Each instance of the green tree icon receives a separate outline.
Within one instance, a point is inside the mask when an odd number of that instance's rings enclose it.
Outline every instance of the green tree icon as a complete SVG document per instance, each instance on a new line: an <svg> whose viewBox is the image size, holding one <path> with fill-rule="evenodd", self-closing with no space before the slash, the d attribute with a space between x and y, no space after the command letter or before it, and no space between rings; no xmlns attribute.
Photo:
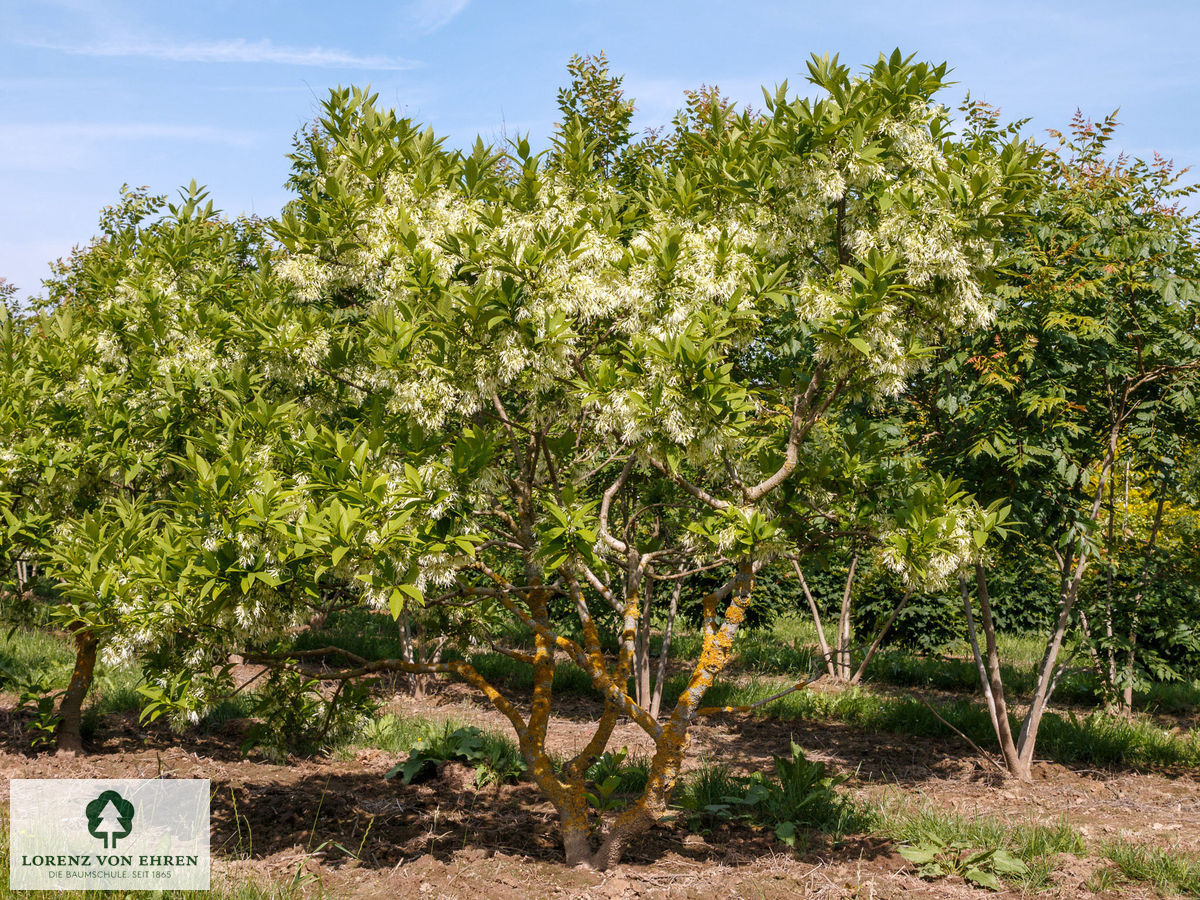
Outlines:
<svg viewBox="0 0 1200 900"><path fill-rule="evenodd" d="M86 806L85 811L88 822L88 830L91 835L104 841L104 849L114 849L117 840L128 836L132 830L132 823L135 811L133 804L124 798L116 791L108 790L103 792Z"/></svg>

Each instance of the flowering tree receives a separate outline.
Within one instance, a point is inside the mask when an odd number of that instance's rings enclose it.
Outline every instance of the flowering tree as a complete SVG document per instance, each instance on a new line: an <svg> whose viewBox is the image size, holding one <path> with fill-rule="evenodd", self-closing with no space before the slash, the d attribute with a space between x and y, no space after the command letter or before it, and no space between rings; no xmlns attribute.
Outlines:
<svg viewBox="0 0 1200 900"><path fill-rule="evenodd" d="M982 281L993 262L993 241L1025 173L1024 147L954 139L946 110L932 102L946 71L892 55L855 77L835 60L813 59L809 73L823 99L809 102L777 90L761 117L712 106L717 123L682 140L666 167L648 166L632 180L647 189L630 193L596 164L587 127L565 128L547 165L521 140L504 152L479 144L456 153L355 90L334 91L315 135L297 154L294 183L301 192L274 229L287 251L275 271L290 286L311 343L325 350L311 366L311 402L351 412L380 429L424 505L411 589L369 578L368 600L396 606L420 597L503 612L534 634L533 653L499 647L532 668L534 688L526 710L464 662L352 661L339 679L385 669L455 673L480 690L511 721L532 777L558 810L568 862L604 868L618 861L629 840L663 815L705 693L724 667L754 593L755 575L790 548L786 527L797 506L784 490L808 464L812 439L830 426L829 412L850 398L898 394L945 329L979 327L992 317ZM649 577L686 579L725 564L735 573L704 599L703 649L677 702L659 720L626 691ZM583 773L605 747L621 715L645 730L657 746L644 794L604 824L595 844ZM546 750L555 659L566 656L586 672L606 702L591 740L559 769ZM604 654L597 623L603 610L621 622L616 657ZM550 603L567 602L577 618L578 640L552 624Z"/></svg>
<svg viewBox="0 0 1200 900"><path fill-rule="evenodd" d="M57 587L49 609L52 620L72 634L76 647L75 667L57 707L59 750L81 750L80 711L92 681L98 652L117 665L176 640L180 621L205 621L201 597L165 593L160 583L171 559L192 565L187 545L168 558L164 541L175 524L164 516L167 502L194 483L192 442L257 410L271 397L294 394L295 365L286 361L271 368L257 350L259 328L272 326L278 304L258 222L225 222L194 184L175 205L140 190L126 190L120 203L104 211L100 236L58 265L43 308L0 320L0 429L5 439L0 468L6 556L35 561ZM292 621L292 613L273 602L270 615L246 614L239 617L253 631ZM190 643L185 654L195 666L212 661L203 644Z"/></svg>

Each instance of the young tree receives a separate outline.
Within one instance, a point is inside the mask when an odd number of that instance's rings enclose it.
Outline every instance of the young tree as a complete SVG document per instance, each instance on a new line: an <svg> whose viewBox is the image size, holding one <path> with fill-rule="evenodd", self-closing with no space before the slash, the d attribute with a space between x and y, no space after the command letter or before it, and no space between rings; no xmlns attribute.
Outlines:
<svg viewBox="0 0 1200 900"><path fill-rule="evenodd" d="M1075 615L1088 568L1101 552L1105 505L1121 446L1144 448L1154 435L1194 420L1196 378L1200 375L1200 344L1195 337L1197 288L1196 219L1175 204L1192 189L1178 187L1178 175L1168 163L1108 159L1105 154L1115 121L1093 124L1077 117L1070 132L1043 156L1044 186L1029 204L1029 218L1010 237L1014 256L1003 306L991 330L968 335L942 353L919 395L916 427L933 454L985 500L1010 503L1024 540L1053 558L1058 575L1056 620L1048 636L1030 708L1016 736L1008 719L985 563L977 565L974 580L985 647L978 647L969 593L964 580L963 599L985 693L1008 769L1019 778L1029 779L1039 726L1060 674L1059 651ZM995 128L995 114L976 106L978 124L985 133Z"/></svg>
<svg viewBox="0 0 1200 900"><path fill-rule="evenodd" d="M611 76L606 55L602 50L597 56L573 56L566 67L572 79L567 87L558 90L557 103L563 118L558 127L565 133L578 132L588 143L593 163L604 175L628 179L638 163L631 151L634 136L631 127L635 107L633 101L625 97L622 87L623 76Z"/></svg>
<svg viewBox="0 0 1200 900"><path fill-rule="evenodd" d="M977 551L969 547L974 521L981 515L973 499L959 489L959 484L925 472L923 461L909 449L900 419L852 408L824 431L820 445L810 454L808 471L819 477L805 483L795 479L796 500L789 516L798 551L790 562L813 621L825 672L833 681L859 684L896 620L922 592L942 590L963 560ZM862 587L862 573L872 567L898 583L898 598L864 641L855 641L855 606ZM844 574L830 634L804 570L813 563L827 567L835 558ZM820 496L823 503L814 507L811 499Z"/></svg>

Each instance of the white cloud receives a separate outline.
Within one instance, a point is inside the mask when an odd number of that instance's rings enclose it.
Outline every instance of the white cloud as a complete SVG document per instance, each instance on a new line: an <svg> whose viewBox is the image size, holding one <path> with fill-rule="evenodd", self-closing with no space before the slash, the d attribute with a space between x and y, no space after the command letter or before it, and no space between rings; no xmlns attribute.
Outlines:
<svg viewBox="0 0 1200 900"><path fill-rule="evenodd" d="M190 42L118 41L72 44L49 42L28 42L33 46L71 54L98 57L136 57L176 62L274 64L326 68L392 70L413 69L417 63L396 57L355 55L341 50L318 47L293 47L277 45L268 39L253 41L236 38L223 40ZM452 0L460 5L465 5L465 0Z"/></svg>
<svg viewBox="0 0 1200 900"><path fill-rule="evenodd" d="M414 26L421 32L426 34L431 33L445 26L460 14L471 0L417 0L408 10L409 17Z"/></svg>

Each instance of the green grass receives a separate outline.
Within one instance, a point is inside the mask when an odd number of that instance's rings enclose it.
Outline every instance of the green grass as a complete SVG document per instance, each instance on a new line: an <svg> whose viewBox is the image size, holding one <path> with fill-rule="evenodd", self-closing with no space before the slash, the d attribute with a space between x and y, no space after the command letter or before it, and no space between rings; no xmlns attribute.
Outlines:
<svg viewBox="0 0 1200 900"><path fill-rule="evenodd" d="M866 683L976 694L979 690L979 675L968 643L951 645L938 655L917 655L896 647L881 649L863 675ZM733 669L756 674L783 675L793 678L806 673L820 674L824 669L818 662L816 629L809 617L790 617L778 619L769 632L742 633L736 642ZM1001 634L996 637L1006 692L1013 699L1031 698L1045 645L1045 637L1037 634ZM1135 694L1135 708L1169 714L1186 714L1200 709L1200 681L1186 682L1158 682ZM1055 699L1066 704L1095 705L1103 701L1100 681L1088 671L1067 672L1056 689ZM699 656L701 641L698 633L685 632L675 637L672 656L680 660L692 660ZM1075 648L1070 643L1062 649L1064 657Z"/></svg>
<svg viewBox="0 0 1200 900"><path fill-rule="evenodd" d="M340 755L351 756L355 750L367 748L377 749L396 754L408 753L419 741L432 739L447 729L465 727L465 723L449 720L443 723L424 717L414 717L391 714L386 714L367 723L365 727L340 750Z"/></svg>
<svg viewBox="0 0 1200 900"><path fill-rule="evenodd" d="M338 751L343 755L352 755L354 750L370 748L401 755L410 751L420 742L424 741L426 748L433 752L438 751L449 735L458 730L469 728L469 724L458 720L450 719L443 721L421 716L408 716L389 713L371 720ZM516 745L507 735L492 731L482 730L484 749L516 754Z"/></svg>
<svg viewBox="0 0 1200 900"><path fill-rule="evenodd" d="M784 675L791 678L823 671L818 661L815 627L808 616L786 616L775 621L770 630L738 635L731 670L753 674ZM979 691L978 672L967 643L948 646L942 654L917 655L900 648L884 648L866 669L866 683L973 694ZM322 646L337 646L370 660L397 657L400 651L396 626L390 616L356 608L331 615L320 631L302 633L296 640L295 649L312 649ZM1006 691L1013 700L1031 697L1044 648L1044 636L1033 634L999 634L997 639ZM1135 707L1170 714L1185 714L1200 709L1200 681L1188 683L1156 683L1135 696ZM533 684L529 667L499 654L473 654L471 661L489 680L512 689L527 690ZM1095 705L1101 701L1099 682L1091 673L1083 671L1066 673L1056 690L1056 700L1068 704ZM560 667L556 674L555 691L582 696L597 697L586 674L572 666ZM682 663L699 657L702 641L698 631L680 630L673 640L671 658ZM527 629L514 625L498 636L501 643L520 648L532 646L532 635ZM652 636L652 653L657 654L661 644L661 634Z"/></svg>
<svg viewBox="0 0 1200 900"><path fill-rule="evenodd" d="M96 677L88 698L88 705L84 708L81 723L81 730L85 739L91 740L98 730L102 716L130 712L139 712L145 699L137 691L137 686L142 683L141 674L130 668L102 671Z"/></svg>
<svg viewBox="0 0 1200 900"><path fill-rule="evenodd" d="M242 691L222 700L201 718L199 726L202 731L212 731L232 720L252 717L255 710L255 696L247 691Z"/></svg>
<svg viewBox="0 0 1200 900"><path fill-rule="evenodd" d="M956 738L954 731L938 719L939 715L984 748L994 747L996 742L985 706L968 700L932 703L933 710L915 698L877 695L859 687L832 693L797 691L756 710L756 714L784 720L840 721L869 731ZM1173 766L1200 767L1200 728L1181 734L1167 731L1142 718L1127 719L1096 713L1083 717L1046 713L1038 737L1038 756L1066 764L1081 763L1110 766L1158 767ZM705 697L705 705L749 706L778 692L784 685L779 681L761 678L744 685L725 683L714 686ZM664 704L669 708L685 687L686 680L677 676L664 689Z"/></svg>
<svg viewBox="0 0 1200 900"><path fill-rule="evenodd" d="M473 667L485 678L495 686L522 691L533 689L533 671L531 666L499 653L482 653L473 655L470 660ZM594 687L589 675L573 663L565 662L556 665L553 685L555 693L601 699L601 695Z"/></svg>
<svg viewBox="0 0 1200 900"><path fill-rule="evenodd" d="M70 643L66 638L44 631L19 629L0 632L0 689L19 693L38 681L56 688L66 687L74 662L74 654ZM141 682L141 675L133 667L107 668L101 661L98 665L89 700L98 715L140 708L141 699L135 689Z"/></svg>
<svg viewBox="0 0 1200 900"><path fill-rule="evenodd" d="M1200 856L1118 841L1101 845L1100 855L1112 860L1122 875L1132 881L1150 884L1165 894L1176 894L1200 897Z"/></svg>
<svg viewBox="0 0 1200 900"><path fill-rule="evenodd" d="M1144 709L1149 712L1161 713L1171 715L1184 715L1194 713L1200 709L1200 679L1187 682L1160 682L1152 684L1147 690L1134 692L1134 709Z"/></svg>
<svg viewBox="0 0 1200 900"><path fill-rule="evenodd" d="M684 809L700 811L723 804L728 797L738 795L742 790L742 780L735 776L726 765L708 760L704 760L698 769L680 781L673 796L673 802Z"/></svg>
<svg viewBox="0 0 1200 900"><path fill-rule="evenodd" d="M353 608L330 614L324 625L319 629L302 631L297 637L293 645L294 650L309 650L332 646L345 650L369 660L396 658L401 655L401 651L398 627L390 615L361 608Z"/></svg>
<svg viewBox="0 0 1200 900"><path fill-rule="evenodd" d="M18 693L31 681L41 676L48 682L65 685L70 676L74 658L70 644L64 639L43 630L5 627L0 633L0 690Z"/></svg>
<svg viewBox="0 0 1200 900"><path fill-rule="evenodd" d="M443 763L455 761L474 768L476 787L520 780L526 773L526 764L516 743L506 735L449 720L440 722L424 718L386 715L363 728L355 739L337 752L347 757L356 749L366 747L381 749L399 755L408 753L408 759L394 767L385 777L401 776L407 785L410 779L427 777Z"/></svg>
<svg viewBox="0 0 1200 900"><path fill-rule="evenodd" d="M1018 884L1026 893L1047 887L1055 868L1055 856L1063 853L1083 857L1087 855L1087 846L1081 834L1064 819L1053 825L1026 823L1011 824L998 818L958 816L942 808L926 805L914 808L907 803L883 803L875 814L872 831L897 842L918 845L926 843L932 835L946 842L961 841L976 850L1003 849L1024 862L1030 871Z"/></svg>
<svg viewBox="0 0 1200 900"><path fill-rule="evenodd" d="M69 680L74 662L74 655L69 639L44 630L19 628L0 631L0 689L20 695L28 693L43 696L64 689ZM136 690L142 679L140 673L131 667L107 668L102 663L97 665L96 675L84 709L81 727L85 739L90 739L97 731L101 716L124 712L140 710L143 700Z"/></svg>

